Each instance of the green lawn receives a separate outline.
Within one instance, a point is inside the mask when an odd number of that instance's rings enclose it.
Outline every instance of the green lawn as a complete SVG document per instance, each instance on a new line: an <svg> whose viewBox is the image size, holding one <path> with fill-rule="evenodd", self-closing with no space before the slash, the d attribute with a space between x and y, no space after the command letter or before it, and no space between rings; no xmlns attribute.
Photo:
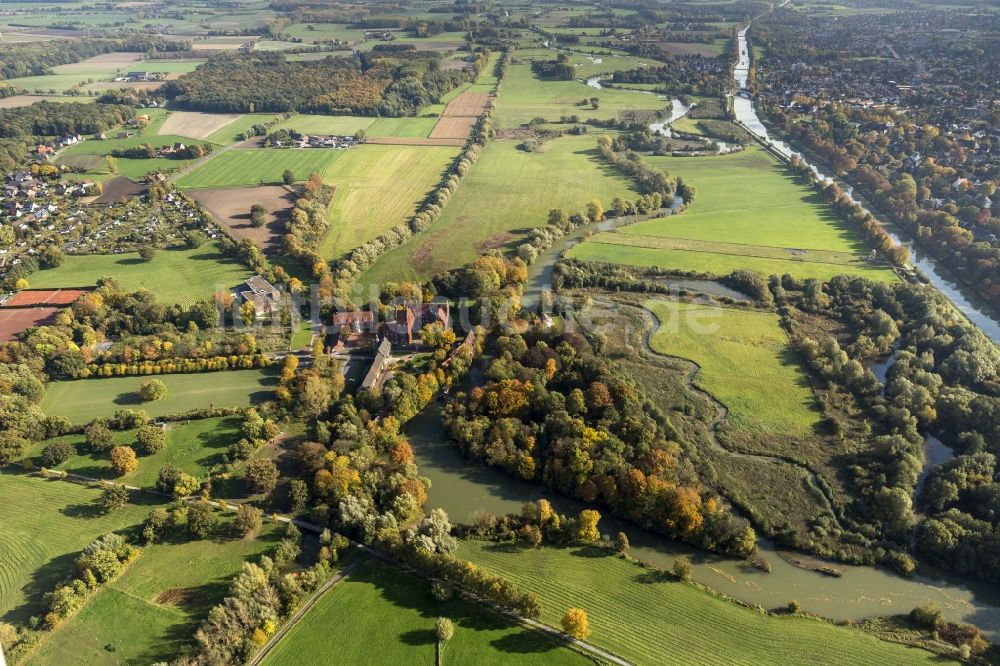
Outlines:
<svg viewBox="0 0 1000 666"><path fill-rule="evenodd" d="M458 147L428 146L362 145L349 150L326 170L323 179L337 188L330 208L331 230L318 249L323 257L333 259L390 229L405 222L415 213L418 206L434 188L460 151Z"/></svg>
<svg viewBox="0 0 1000 666"><path fill-rule="evenodd" d="M167 396L154 402L142 402L138 395L139 386L150 378L145 376L74 380L51 382L40 405L46 414L62 416L75 423L86 423L97 417L108 416L121 409L127 408L145 411L151 417L184 413L197 409L211 407L243 407L271 397L276 378L268 369L227 371L212 373L161 375L157 377L167 385Z"/></svg>
<svg viewBox="0 0 1000 666"><path fill-rule="evenodd" d="M278 184L282 182L282 175L285 170L291 170L298 181L306 180L312 172L323 173L325 169L348 151L329 149L305 149L275 149L231 150L212 158L203 165L184 175L177 182L177 186L184 188L228 187L264 184Z"/></svg>
<svg viewBox="0 0 1000 666"><path fill-rule="evenodd" d="M5 473L0 475L0 507L4 508L0 522L0 621L25 623L31 615L40 615L42 596L66 576L77 554L98 536L138 524L147 516L151 507L131 505L107 515L96 504L100 491L67 482Z"/></svg>
<svg viewBox="0 0 1000 666"><path fill-rule="evenodd" d="M596 153L597 136L565 136L547 143L543 151L530 153L518 149L516 141L492 141L450 200L439 219L427 230L384 256L360 278L364 284L403 279L426 279L442 271L460 266L475 259L487 247L513 248L524 241L528 229L545 225L548 211L553 208L563 208L572 213L582 210L591 199L596 197L608 205L615 195L633 199L639 196L632 183L604 164Z"/></svg>
<svg viewBox="0 0 1000 666"><path fill-rule="evenodd" d="M94 286L101 277L113 277L126 292L145 288L154 293L159 303L190 305L199 300L208 299L213 292L232 289L251 275L246 267L234 260L221 255L215 244L207 244L197 249L161 250L150 263L142 261L136 253L112 255L68 255L63 264L57 268L42 270L32 274L29 281L32 288L48 288Z"/></svg>
<svg viewBox="0 0 1000 666"><path fill-rule="evenodd" d="M438 602L431 596L428 584L382 562L369 560L353 571L348 578L329 590L264 660L264 664L270 666L289 664L305 665L330 663L330 648L336 645L337 662L348 664L435 664L434 620L438 616L447 616L455 623L455 633L443 651L443 664L588 664L590 660L557 644L538 632L517 626L486 610L460 600Z"/></svg>
<svg viewBox="0 0 1000 666"><path fill-rule="evenodd" d="M702 366L694 381L697 385L715 396L729 408L729 422L736 428L759 435L808 435L821 418L803 369L774 313L696 304L650 301L646 305L660 321L660 328L650 337L650 344L655 351L692 360Z"/></svg>
<svg viewBox="0 0 1000 666"><path fill-rule="evenodd" d="M67 442L75 446L78 454L52 469L83 475L88 477L120 481L133 486L150 489L155 486L159 469L170 463L187 473L200 478L206 478L211 467L221 464L229 446L241 438L241 419L236 417L202 419L168 424L166 435L166 444L163 450L153 455L143 455L139 450L139 466L136 471L123 477L118 476L111 468L110 453L93 453L87 450L83 434L68 435L35 443L29 453L37 467L43 464L38 457L46 445L58 441ZM116 444L135 447L135 431L115 432Z"/></svg>
<svg viewBox="0 0 1000 666"><path fill-rule="evenodd" d="M605 237L603 244L584 243L572 249L571 256L594 260L725 274L743 268L767 274L788 272L798 277L826 279L843 272L889 282L897 278L885 265L871 265L865 259L870 251L858 232L846 224L813 191L764 151L755 147L743 152L730 155L696 158L646 157L645 162L695 185L697 192L694 202L683 214L640 222L621 229L619 239Z"/></svg>
<svg viewBox="0 0 1000 666"><path fill-rule="evenodd" d="M512 546L470 541L462 543L458 555L512 580L522 589L534 591L542 598L542 621L557 627L567 607L580 607L587 611L592 635L588 640L639 666L673 664L733 664L786 666L790 664L836 665L845 664L896 664L949 663L946 659L918 650L884 642L856 630L801 616L785 617L768 616L714 596L695 586L651 573L627 561L598 553L594 549L523 549Z"/></svg>
<svg viewBox="0 0 1000 666"><path fill-rule="evenodd" d="M46 637L25 663L41 665L63 663L106 664L110 666L127 663L142 664L165 663L177 657L182 646L192 638L198 625L212 607L225 597L231 580L239 571L243 562L274 546L282 531L272 522L267 522L260 537L250 540L226 538L156 544L144 548L143 552L124 574L99 590L77 614ZM105 648L113 644L114 652Z"/></svg>

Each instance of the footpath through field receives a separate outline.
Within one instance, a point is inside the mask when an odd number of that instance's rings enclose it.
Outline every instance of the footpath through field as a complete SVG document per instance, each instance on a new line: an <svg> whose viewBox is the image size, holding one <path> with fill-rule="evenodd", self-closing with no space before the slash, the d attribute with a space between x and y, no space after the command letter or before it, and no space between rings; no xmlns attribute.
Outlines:
<svg viewBox="0 0 1000 666"><path fill-rule="evenodd" d="M316 590L313 594L265 644L246 664L246 666L259 666L272 650L305 615L328 590L348 577L353 570L367 559L367 556L363 556L342 569Z"/></svg>
<svg viewBox="0 0 1000 666"><path fill-rule="evenodd" d="M248 662L249 666L258 666L263 658L274 646L305 614L318 600L324 592L346 578L354 568L371 556L426 580L427 576L363 544L351 541L351 545L359 549L363 554L359 560L341 570L312 595L303 607L290 618L255 657ZM619 666L631 666L630 662L589 643L571 637L555 628L535 620L514 613L466 592L462 592L463 595L479 604L511 619L520 625L544 632L582 651ZM277 522L287 523L318 534L325 528L310 522L280 514L273 514L273 519ZM183 499L189 503L204 502L214 507L234 512L239 504L204 499L199 496L190 496ZM62 473L62 479L73 479L105 485L107 481L70 473ZM129 491L146 492L165 497L171 496L151 489L121 484Z"/></svg>

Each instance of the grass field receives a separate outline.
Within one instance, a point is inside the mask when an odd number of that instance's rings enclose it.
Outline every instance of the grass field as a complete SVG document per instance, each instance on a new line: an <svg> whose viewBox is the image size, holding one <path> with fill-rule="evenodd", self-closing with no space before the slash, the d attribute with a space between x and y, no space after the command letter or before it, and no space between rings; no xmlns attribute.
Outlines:
<svg viewBox="0 0 1000 666"><path fill-rule="evenodd" d="M650 346L657 352L689 359L699 364L701 369L694 379L697 385L715 396L729 408L729 421L736 428L759 434L807 435L821 418L806 377L775 313L651 300L647 306L659 320L661 326L650 338Z"/></svg>
<svg viewBox="0 0 1000 666"><path fill-rule="evenodd" d="M241 437L240 431L241 419L236 417L202 419L169 424L166 433L166 444L163 450L153 455L139 455L139 466L136 471L123 477L118 476L111 468L109 453L92 453L88 451L83 434L68 435L35 443L29 452L37 467L42 465L39 455L45 446L56 441L68 442L75 446L79 453L53 469L101 479L116 480L142 488L154 488L160 467L171 464L187 473L200 478L207 478L210 467L222 463L229 445L238 441ZM135 431L116 432L116 445L135 446Z"/></svg>
<svg viewBox="0 0 1000 666"><path fill-rule="evenodd" d="M645 221L622 228L617 239L604 236L602 244L584 243L574 248L570 256L616 263L629 263L725 274L742 267L767 274L788 272L796 276L826 279L840 273L858 274L875 280L894 281L895 276L886 266L869 264L865 259L870 250L855 230L847 226L815 193L761 149L752 148L744 152L723 156L699 158L647 157L646 162L694 185L698 192L690 208L681 215Z"/></svg>
<svg viewBox="0 0 1000 666"><path fill-rule="evenodd" d="M292 171L298 181L306 180L312 172L322 173L331 164L348 151L327 149L291 149L230 150L211 159L201 166L182 176L176 183L179 188L227 187L264 184L278 184L282 182L282 174L287 169Z"/></svg>
<svg viewBox="0 0 1000 666"><path fill-rule="evenodd" d="M428 278L437 273L472 261L487 247L513 248L524 240L527 229L545 225L548 210L561 207L572 213L581 210L595 196L607 205L615 195L633 199L639 195L631 183L603 164L597 155L596 136L564 137L549 142L541 152L529 153L519 150L515 141L492 141L451 199L441 216L431 227L402 246L384 255L360 280L364 283L379 283L387 280Z"/></svg>
<svg viewBox="0 0 1000 666"><path fill-rule="evenodd" d="M297 114L275 126L274 131L281 129L292 129L307 134L352 135L359 130L366 130L377 120L371 117L322 115L304 114Z"/></svg>
<svg viewBox="0 0 1000 666"><path fill-rule="evenodd" d="M224 145L235 142L239 140L239 135L255 124L261 124L269 122L277 117L273 114L243 114L238 119L209 135L206 140L215 144Z"/></svg>
<svg viewBox="0 0 1000 666"><path fill-rule="evenodd" d="M232 289L250 276L248 269L234 260L222 256L214 245L206 245L196 249L165 250L158 252L152 261L144 262L134 253L114 255L69 255L61 266L36 272L29 277L32 288L80 287L96 285L101 277L112 276L126 292L145 288L154 293L159 303L190 305L199 300L208 299L214 291Z"/></svg>
<svg viewBox="0 0 1000 666"><path fill-rule="evenodd" d="M612 652L638 666L676 664L788 665L809 663L814 665L943 663L948 661L930 653L880 641L862 632L802 616L782 617L768 616L711 595L695 586L652 573L624 560L600 554L591 549L527 549L481 542L463 542L458 555L513 580L520 588L538 593L542 602L542 621L557 627L567 607L580 607L587 611L592 634L589 641Z"/></svg>
<svg viewBox="0 0 1000 666"><path fill-rule="evenodd" d="M857 274L878 281L892 281L895 277L892 272L882 267L870 265L860 260L849 263L831 263L812 261L795 258L783 259L760 256L776 249L756 246L743 246L745 254L732 252L732 244L721 244L723 252L714 252L709 249L665 249L660 242L649 248L636 244L649 237L631 236L619 233L599 235L570 249L568 256L591 261L673 269L683 272L711 273L717 275L726 275L738 268L750 270L766 275L788 273L800 278L813 278L825 281L837 275L847 273Z"/></svg>
<svg viewBox="0 0 1000 666"><path fill-rule="evenodd" d="M142 402L138 395L139 386L150 378L144 376L60 381L50 383L40 406L46 414L62 416L75 423L86 423L97 417L110 416L118 410L126 408L144 411L151 417L183 413L199 408L218 407L242 407L271 397L276 379L268 369L228 371L213 373L163 375L157 376L167 387L167 396L154 402Z"/></svg>
<svg viewBox="0 0 1000 666"><path fill-rule="evenodd" d="M621 110L657 110L665 108L669 103L652 95L627 90L595 89L580 81L561 81L541 80L532 73L529 62L525 60L511 66L498 101L495 126L511 127L525 123L538 116L551 120L558 120L560 116L578 115L583 120L594 118L602 119L615 118ZM593 110L589 103L578 107L577 103L595 96L599 98L599 109Z"/></svg>
<svg viewBox="0 0 1000 666"><path fill-rule="evenodd" d="M48 635L25 663L38 665L64 663L105 664L109 665L165 663L178 656L181 646L192 638L199 623L213 606L225 597L232 577L238 573L243 563L276 544L281 531L274 523L265 523L261 536L254 540L232 539L215 539L157 544L145 547L143 552L124 574L100 589L80 612ZM107 650L107 645L114 645L114 651Z"/></svg>
<svg viewBox="0 0 1000 666"><path fill-rule="evenodd" d="M353 664L435 664L434 620L438 616L450 617L455 625L454 635L443 651L443 662L450 664L586 664L591 662L583 656L557 644L540 633L514 625L486 610L460 600L438 602L430 595L428 584L384 563L371 560L360 565L348 578L329 590L262 662L269 666L288 664L317 665L329 663L329 646L336 645L338 662Z"/></svg>
<svg viewBox="0 0 1000 666"><path fill-rule="evenodd" d="M40 614L43 593L52 589L65 576L78 552L100 535L138 524L147 516L151 507L131 505L111 514L104 514L96 504L100 492L72 483L3 473L0 477L0 504L3 508L3 516L0 520L0 621L24 623L30 616Z"/></svg>
<svg viewBox="0 0 1000 666"><path fill-rule="evenodd" d="M405 117L403 118L380 118L367 128L366 132L369 136L379 137L427 138L437 122L437 118L419 118Z"/></svg>
<svg viewBox="0 0 1000 666"><path fill-rule="evenodd" d="M349 150L339 159L331 164L324 174L324 180L336 186L336 192L330 208L331 230L318 249L323 258L333 259L405 221L415 213L417 207L440 180L443 174L461 150L455 147L363 145Z"/></svg>

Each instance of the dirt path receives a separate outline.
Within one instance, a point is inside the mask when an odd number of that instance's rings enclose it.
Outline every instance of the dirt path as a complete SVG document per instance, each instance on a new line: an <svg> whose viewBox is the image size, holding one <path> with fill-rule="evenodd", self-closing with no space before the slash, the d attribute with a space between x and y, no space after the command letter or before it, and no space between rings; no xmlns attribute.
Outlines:
<svg viewBox="0 0 1000 666"><path fill-rule="evenodd" d="M265 645L246 662L246 666L258 666L274 648L292 629L329 589L349 577L351 572L368 558L364 556L343 568L315 591L309 598L277 632L269 639Z"/></svg>

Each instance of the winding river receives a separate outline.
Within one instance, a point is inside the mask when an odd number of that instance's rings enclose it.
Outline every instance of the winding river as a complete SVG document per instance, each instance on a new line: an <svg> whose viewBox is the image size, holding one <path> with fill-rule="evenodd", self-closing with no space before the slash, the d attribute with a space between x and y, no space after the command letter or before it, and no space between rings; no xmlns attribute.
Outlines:
<svg viewBox="0 0 1000 666"><path fill-rule="evenodd" d="M843 576L833 577L795 566L782 558L771 541L759 541L760 554L770 563L771 573L761 572L742 560L710 554L605 514L600 523L601 532L612 536L620 530L628 535L634 556L668 569L678 555L688 555L694 564L694 580L739 600L773 609L795 598L806 611L837 620L858 620L873 616L907 612L916 606L933 602L949 620L976 623L993 640L1000 640L1000 588L953 578L902 577L880 568L834 564ZM486 511L499 515L519 512L523 502L547 498L559 512L575 513L588 506L549 490L466 460L444 431L441 422L441 403L434 403L412 420L406 429L421 473L432 481L426 508L443 507L455 521L469 521L477 512ZM551 286L552 267L565 250L581 240L589 232L609 230L629 220L609 220L575 230L542 252L530 268L522 305L532 307ZM915 264L995 341L1000 337L1000 325L970 303L934 270L929 270L918 257ZM748 98L734 98L737 116L751 132L770 141ZM740 35L741 60L733 75L745 87L748 61L745 29ZM951 451L928 437L928 458L940 463ZM694 282L674 286L710 293L723 288ZM679 102L675 102L669 122L676 120ZM873 371L884 373L894 358ZM601 87L596 76L586 82L593 87ZM736 298L739 294L718 293Z"/></svg>
<svg viewBox="0 0 1000 666"><path fill-rule="evenodd" d="M990 586L967 584L951 579L936 580L920 577L907 579L882 569L834 564L843 575L839 578L800 568L782 559L771 542L760 540L759 553L770 563L771 573L763 573L742 560L710 554L617 519L598 507L604 515L600 522L601 533L612 536L621 530L627 534L635 557L669 569L678 555L688 555L694 566L694 580L744 602L775 608L795 598L806 611L837 620L858 620L877 615L904 613L921 604L935 603L950 620L976 623L994 640L1000 639L1000 592ZM427 509L441 507L456 521L467 522L480 510L496 514L519 513L524 502L547 498L559 512L577 513L587 505L534 484L513 478L495 469L472 464L463 457L441 426L441 405L435 402L412 420L406 429L420 473L431 480Z"/></svg>

